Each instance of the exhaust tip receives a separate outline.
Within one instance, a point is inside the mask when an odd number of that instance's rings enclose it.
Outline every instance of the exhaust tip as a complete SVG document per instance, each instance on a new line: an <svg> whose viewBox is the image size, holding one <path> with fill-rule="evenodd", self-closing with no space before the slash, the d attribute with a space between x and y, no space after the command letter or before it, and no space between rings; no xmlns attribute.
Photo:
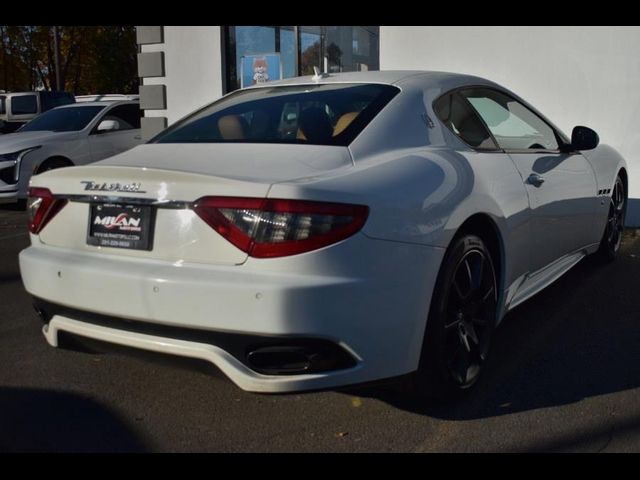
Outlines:
<svg viewBox="0 0 640 480"><path fill-rule="evenodd" d="M303 373L309 370L311 363L310 355L303 348L292 346L285 346L279 347L263 347L248 353L247 359L251 367L258 372L266 374L277 375Z"/></svg>
<svg viewBox="0 0 640 480"><path fill-rule="evenodd" d="M270 345L256 345L247 349L246 360L248 366L258 373L270 375L292 375L310 373L317 373L354 367L356 363L353 357L337 344L324 340L292 340L290 344Z"/></svg>

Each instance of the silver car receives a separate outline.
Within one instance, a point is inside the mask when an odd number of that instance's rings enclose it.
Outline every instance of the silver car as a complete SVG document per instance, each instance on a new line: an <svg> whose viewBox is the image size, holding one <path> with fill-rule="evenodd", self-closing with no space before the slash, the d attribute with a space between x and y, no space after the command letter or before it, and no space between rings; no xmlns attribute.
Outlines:
<svg viewBox="0 0 640 480"><path fill-rule="evenodd" d="M120 102L90 102L66 105L47 111L26 124L16 132L0 136L0 201L16 201L26 199L29 181L32 175L56 168L91 163L118 154L141 143L140 120L141 112L137 101L122 101Z"/></svg>

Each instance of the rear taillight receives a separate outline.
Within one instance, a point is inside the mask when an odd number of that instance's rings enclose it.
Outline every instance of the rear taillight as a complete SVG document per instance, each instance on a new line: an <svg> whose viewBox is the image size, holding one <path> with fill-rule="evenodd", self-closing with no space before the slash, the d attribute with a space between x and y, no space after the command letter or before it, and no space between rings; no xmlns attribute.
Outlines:
<svg viewBox="0 0 640 480"><path fill-rule="evenodd" d="M294 200L224 197L204 197L195 202L193 209L204 221L235 246L253 257L268 258L287 256L315 250L335 243L350 237L361 229L366 221L369 210L366 206Z"/></svg>
<svg viewBox="0 0 640 480"><path fill-rule="evenodd" d="M48 189L35 187L29 189L28 196L27 210L29 219L29 231L34 234L38 234L47 224L67 203L67 199L55 199L52 193Z"/></svg>

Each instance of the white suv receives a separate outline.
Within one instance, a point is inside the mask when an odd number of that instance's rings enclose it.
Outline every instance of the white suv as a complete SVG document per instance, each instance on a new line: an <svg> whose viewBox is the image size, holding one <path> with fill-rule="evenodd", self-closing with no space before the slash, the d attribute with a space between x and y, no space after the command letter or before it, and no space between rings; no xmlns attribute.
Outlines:
<svg viewBox="0 0 640 480"><path fill-rule="evenodd" d="M118 101L116 102L89 102L77 103L56 108L44 113L25 125L17 132L0 136L0 201L18 201L26 199L30 176L56 168L91 163L120 153L141 143L140 119L141 113L138 101Z"/></svg>
<svg viewBox="0 0 640 480"><path fill-rule="evenodd" d="M65 92L38 91L36 92L14 92L8 93L4 92L0 92L0 134L4 134L11 133L19 129L23 125L37 116L42 113L59 106L75 103L75 98L71 93Z"/></svg>

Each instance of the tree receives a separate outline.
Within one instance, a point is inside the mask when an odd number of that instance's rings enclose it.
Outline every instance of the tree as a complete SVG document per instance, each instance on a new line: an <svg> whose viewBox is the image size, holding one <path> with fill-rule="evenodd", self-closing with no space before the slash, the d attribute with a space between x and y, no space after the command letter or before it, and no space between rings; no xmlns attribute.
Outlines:
<svg viewBox="0 0 640 480"><path fill-rule="evenodd" d="M322 71L321 58L321 53L320 49L321 45L319 40L306 48L301 54L301 75L311 75L315 73L313 67L319 67Z"/></svg>
<svg viewBox="0 0 640 480"><path fill-rule="evenodd" d="M61 81L60 90L72 91L75 95L94 93L138 93L135 26L59 26L60 73ZM56 89L52 26L0 26L0 89L8 90Z"/></svg>

